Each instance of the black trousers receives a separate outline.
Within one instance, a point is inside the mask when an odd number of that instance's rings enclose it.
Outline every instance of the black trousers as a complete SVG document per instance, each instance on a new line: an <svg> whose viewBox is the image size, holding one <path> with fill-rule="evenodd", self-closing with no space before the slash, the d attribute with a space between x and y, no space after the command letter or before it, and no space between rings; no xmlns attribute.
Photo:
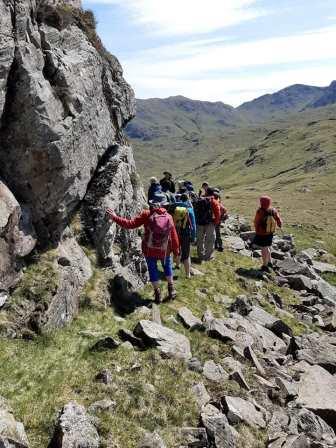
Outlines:
<svg viewBox="0 0 336 448"><path fill-rule="evenodd" d="M215 249L219 250L223 249L223 244L221 234L221 226L220 224L215 226L216 237L215 244Z"/></svg>

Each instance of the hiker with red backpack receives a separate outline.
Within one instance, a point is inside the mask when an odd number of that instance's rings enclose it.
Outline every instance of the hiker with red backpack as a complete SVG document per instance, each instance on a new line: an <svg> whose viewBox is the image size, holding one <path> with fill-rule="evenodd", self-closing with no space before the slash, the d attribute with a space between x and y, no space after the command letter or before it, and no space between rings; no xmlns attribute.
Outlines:
<svg viewBox="0 0 336 448"><path fill-rule="evenodd" d="M254 240L254 244L261 247L261 251L263 264L261 270L268 273L273 267L271 255L271 248L275 231L277 226L280 228L282 227L282 220L278 211L272 207L272 199L268 196L262 196L260 199L260 206L256 213L254 222L255 226L256 235Z"/></svg>
<svg viewBox="0 0 336 448"><path fill-rule="evenodd" d="M107 214L110 219L125 229L135 229L144 226L145 234L142 243L142 250L148 267L149 275L154 291L155 303L161 303L162 297L160 286L158 266L158 261L161 261L168 284L168 299L172 300L176 298L176 292L173 280L173 272L171 252L173 252L175 256L179 256L179 241L173 220L171 216L164 207L166 204L166 197L162 194L157 194L150 202L150 210L145 210L139 215L132 219L128 219L117 216L111 209L107 209Z"/></svg>
<svg viewBox="0 0 336 448"><path fill-rule="evenodd" d="M194 209L196 218L197 230L197 250L199 262L212 260L215 247L215 226L220 224L221 214L219 203L214 197L214 190L208 186L205 198L200 196L194 204Z"/></svg>

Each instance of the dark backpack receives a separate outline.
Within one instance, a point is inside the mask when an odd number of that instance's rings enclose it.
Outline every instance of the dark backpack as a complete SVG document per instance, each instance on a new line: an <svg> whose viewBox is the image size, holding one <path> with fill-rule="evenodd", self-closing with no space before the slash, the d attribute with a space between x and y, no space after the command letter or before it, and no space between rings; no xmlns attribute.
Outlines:
<svg viewBox="0 0 336 448"><path fill-rule="evenodd" d="M211 198L205 197L200 197L194 204L194 208L196 220L197 225L206 225L214 222L211 202Z"/></svg>

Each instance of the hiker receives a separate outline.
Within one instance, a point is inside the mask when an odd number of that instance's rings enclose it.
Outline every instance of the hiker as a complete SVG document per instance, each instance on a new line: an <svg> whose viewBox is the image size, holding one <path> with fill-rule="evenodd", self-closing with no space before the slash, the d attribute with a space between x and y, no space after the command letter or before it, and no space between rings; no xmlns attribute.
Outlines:
<svg viewBox="0 0 336 448"><path fill-rule="evenodd" d="M219 189L215 188L214 191L214 197L216 201L217 199L220 209L220 222L219 224L215 226L215 232L216 236L215 243L215 249L220 252L223 252L223 243L221 235L221 223L226 221L228 217L228 212L221 200L220 191Z"/></svg>
<svg viewBox="0 0 336 448"><path fill-rule="evenodd" d="M191 278L191 264L190 251L191 243L195 241L196 237L196 223L194 211L189 199L189 195L186 193L181 194L179 202L176 203L172 211L172 214L180 243L180 255L177 259L176 265L178 269L180 261L184 265L186 277Z"/></svg>
<svg viewBox="0 0 336 448"><path fill-rule="evenodd" d="M172 300L176 298L176 292L173 280L173 272L171 252L173 252L175 256L179 256L179 241L173 220L170 215L164 207L166 203L166 197L162 194L156 194L150 203L150 210L145 210L140 214L132 219L128 219L117 216L111 208L107 210L108 217L122 227L126 229L135 229L144 226L145 230L145 234L142 243L142 251L146 261L149 273L150 280L153 286L155 302L160 304L162 300L159 278L159 273L157 263L161 260L168 285L168 299Z"/></svg>
<svg viewBox="0 0 336 448"><path fill-rule="evenodd" d="M186 188L189 195L190 201L192 202L196 200L197 200L198 197L195 191L194 192L194 187L191 181L185 181L184 184Z"/></svg>
<svg viewBox="0 0 336 448"><path fill-rule="evenodd" d="M207 182L203 182L205 183L202 183L201 189L199 191L199 195L197 196L202 197L206 197L207 195L207 189L209 188L209 184Z"/></svg>
<svg viewBox="0 0 336 448"><path fill-rule="evenodd" d="M177 186L178 184L178 188L176 194L179 195L180 195L186 192L187 190L187 189L184 183L184 180L180 180L182 181L178 181Z"/></svg>
<svg viewBox="0 0 336 448"><path fill-rule="evenodd" d="M207 190L207 196L201 197L195 202L194 206L197 228L197 250L199 262L212 260L215 247L215 226L220 224L221 215L219 203L214 197L214 192L212 188L208 187Z"/></svg>
<svg viewBox="0 0 336 448"><path fill-rule="evenodd" d="M164 174L164 178L160 180L160 184L164 193L169 192L174 194L176 190L175 189L175 185L172 179L172 174L169 172L166 171L162 174Z"/></svg>
<svg viewBox="0 0 336 448"><path fill-rule="evenodd" d="M153 200L154 196L159 193L162 193L162 188L157 178L155 177L151 177L150 180L150 185L148 191L148 202L152 200Z"/></svg>
<svg viewBox="0 0 336 448"><path fill-rule="evenodd" d="M261 251L263 264L261 270L268 273L273 267L271 256L271 248L275 231L277 226L280 228L282 227L282 220L278 211L274 208L272 208L272 199L268 196L262 196L260 199L260 206L256 213L254 222L255 226L256 235L254 240L254 244L261 247Z"/></svg>

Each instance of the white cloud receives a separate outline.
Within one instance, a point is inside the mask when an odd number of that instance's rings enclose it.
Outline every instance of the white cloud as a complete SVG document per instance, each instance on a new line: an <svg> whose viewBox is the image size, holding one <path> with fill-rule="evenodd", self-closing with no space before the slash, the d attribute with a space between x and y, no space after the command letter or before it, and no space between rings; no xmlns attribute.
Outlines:
<svg viewBox="0 0 336 448"><path fill-rule="evenodd" d="M299 82L304 84L320 86L328 85L332 79L332 73L336 72L336 61L334 66L327 65L314 68L308 70L305 68L271 71L261 75L247 76L240 76L228 75L222 78L214 79L188 80L190 79L159 78L135 76L131 76L129 80L136 89L136 96L140 98L157 97L164 97L178 95L182 95L194 99L212 101L222 101L233 106L237 106L243 102L251 100L264 94L280 90L285 87Z"/></svg>
<svg viewBox="0 0 336 448"><path fill-rule="evenodd" d="M317 85L329 84L336 70L336 61L334 49L336 38L336 27L329 27L296 35L239 43L229 41L203 40L183 43L146 50L137 57L123 61L126 76L136 90L136 94L140 97L166 96L180 94L191 98L216 101L220 100L236 106L244 101L250 100L265 93L274 91L295 83L303 83ZM298 69L292 68L298 63L304 68Z"/></svg>
<svg viewBox="0 0 336 448"><path fill-rule="evenodd" d="M128 74L153 77L191 78L210 77L219 72L257 67L284 64L309 63L314 61L335 60L336 27L329 27L324 29L314 30L301 34L240 43L225 42L216 42L205 45L195 42L191 45L194 51L190 53L190 43L173 45L169 48L164 47L164 57L162 57L160 47L145 51L137 57L124 61ZM184 54L189 54L185 57L179 57ZM186 46L184 51L182 45Z"/></svg>
<svg viewBox="0 0 336 448"><path fill-rule="evenodd" d="M154 31L162 34L173 35L200 34L207 33L259 17L266 12L255 7L257 0L86 0L86 4L91 5L95 4L118 5L126 10L135 23L144 25Z"/></svg>

